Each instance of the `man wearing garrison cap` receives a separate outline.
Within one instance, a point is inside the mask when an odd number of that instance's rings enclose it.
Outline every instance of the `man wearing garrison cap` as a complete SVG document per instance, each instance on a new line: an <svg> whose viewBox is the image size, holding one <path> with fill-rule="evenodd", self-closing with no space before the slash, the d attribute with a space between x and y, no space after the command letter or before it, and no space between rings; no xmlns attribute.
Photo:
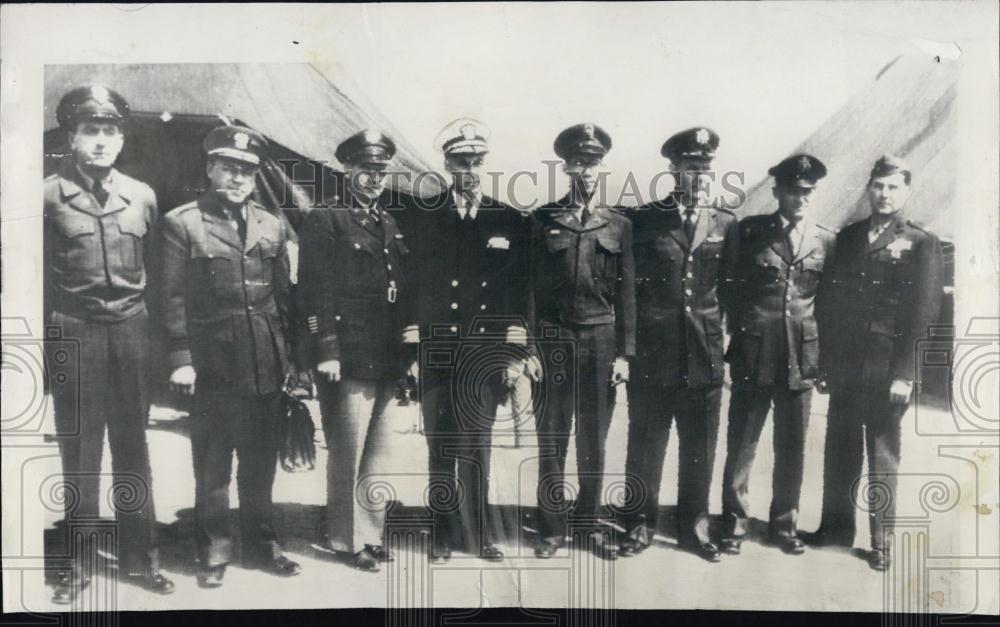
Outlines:
<svg viewBox="0 0 1000 627"><path fill-rule="evenodd" d="M660 153L670 160L676 181L675 190L666 198L628 212L632 220L636 271L637 349L629 383L629 426L626 480L633 486L627 492L625 527L628 533L619 552L622 557L634 556L649 547L657 528L661 478L671 423L676 421L679 444L677 539L681 547L708 561L718 562L721 554L709 535L708 503L719 422L721 392L724 376L722 322L723 313L730 313L738 247L737 219L731 211L710 206L708 195L712 164L720 139L712 129L697 127L676 133L665 142Z"/></svg>
<svg viewBox="0 0 1000 627"><path fill-rule="evenodd" d="M112 493L118 522L117 549L119 579L163 595L173 591L173 583L158 571L153 498L145 430L149 411L149 319L146 300L153 234L159 217L154 192L149 186L118 171L114 166L124 143L130 107L121 95L103 86L86 86L71 90L60 101L55 116L68 137L70 152L56 173L44 180L44 305L46 325L57 331L46 344L47 362L65 480L76 497L67 499L66 519L72 565L57 574L54 603L71 603L91 579L86 566L93 563L93 535L86 526L99 515L101 459L106 428L113 467ZM79 346L74 358L66 359L66 344ZM130 504L118 500L123 494L135 497Z"/></svg>
<svg viewBox="0 0 1000 627"><path fill-rule="evenodd" d="M918 340L929 336L928 327L937 321L943 290L943 261L939 238L923 225L905 218L901 212L910 196L911 170L901 158L883 155L874 165L866 188L872 215L841 230L837 237L837 257L819 300L821 355L831 396L827 427L822 522L816 537L817 544L852 547L855 535L855 500L852 491L857 489L865 448L868 455L870 566L877 571L887 570L892 562L888 538L895 514L897 474L900 460L901 421L912 399L913 385L918 382L915 347Z"/></svg>
<svg viewBox="0 0 1000 627"><path fill-rule="evenodd" d="M805 548L797 533L797 518L802 479L805 441L813 385L819 374L819 346L814 304L820 279L833 262L834 233L812 221L808 210L818 181L826 175L826 166L812 155L800 154L785 159L768 171L774 178L773 193L779 204L776 213L746 217L739 223L740 247L733 315L727 329L733 334L726 358L730 364L733 387L728 420L727 451L723 481L723 535L720 548L728 554L739 554L747 529L749 513L749 478L760 434L773 403L774 411L774 449L773 490L769 521L771 542L788 554L802 554Z"/></svg>
<svg viewBox="0 0 1000 627"><path fill-rule="evenodd" d="M195 395L191 435L195 482L195 520L199 585L208 588L219 587L233 555L233 536L229 523L229 490L234 450L238 460L238 484L243 565L285 577L298 575L301 567L282 555L272 520L272 494L279 440L282 390L291 374L291 306L287 224L253 200L255 178L269 148L266 139L250 128L223 125L210 131L204 140L209 188L195 201L173 209L163 217L161 232L163 315L172 370L170 385L177 392Z"/></svg>
<svg viewBox="0 0 1000 627"><path fill-rule="evenodd" d="M602 160L611 147L611 137L597 125L588 123L572 126L559 133L554 143L555 153L565 161L564 170L570 178L570 191L562 199L539 208L532 219L532 267L535 337L557 338L558 342L540 343L546 390L537 425L539 447L538 526L540 541L535 551L537 558L551 558L563 543L568 530L564 491L564 470L569 436L575 434L579 491L573 515L574 542L602 559L616 559L618 550L599 524L604 468L605 445L611 421L615 387L629 379L629 359L635 355L635 294L631 223L620 212L599 203ZM563 354L567 343L574 347L570 355Z"/></svg>
<svg viewBox="0 0 1000 627"><path fill-rule="evenodd" d="M529 286L528 246L530 222L526 216L483 193L481 182L488 147L489 130L480 121L464 118L450 123L438 136L436 144L444 156L444 166L454 179L451 187L439 196L421 199L419 228L414 237L419 286L410 341L424 340L419 372L422 410L429 457L430 500L434 521L431 554L433 563L447 562L454 547L488 561L499 561L503 555L493 542L501 535L500 519L488 506L491 440L497 409L518 377L538 375L536 369L525 370ZM432 357L444 351L453 356L445 363ZM512 429L499 437L513 437Z"/></svg>
<svg viewBox="0 0 1000 627"><path fill-rule="evenodd" d="M388 503L377 482L385 474L389 453L387 446L392 430L385 413L406 366L402 340L404 326L409 323L410 253L394 218L384 207L385 174L397 148L393 140L381 131L370 129L354 134L339 145L335 155L345 168L345 195L309 212L302 229L297 290L298 313L310 339L304 351L300 351L301 367L315 370L325 437L328 446L326 530L327 541L331 549L347 554L356 569L372 572L380 570L380 563L394 558L383 544L385 512Z"/></svg>

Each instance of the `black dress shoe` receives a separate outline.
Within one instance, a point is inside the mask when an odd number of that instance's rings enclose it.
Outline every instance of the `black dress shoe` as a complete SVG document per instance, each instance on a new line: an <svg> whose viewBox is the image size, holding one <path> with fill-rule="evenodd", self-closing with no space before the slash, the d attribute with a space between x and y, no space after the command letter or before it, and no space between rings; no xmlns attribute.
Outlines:
<svg viewBox="0 0 1000 627"><path fill-rule="evenodd" d="M555 555L555 554L561 545L556 543L543 541L535 548L535 556L540 559L548 559Z"/></svg>
<svg viewBox="0 0 1000 627"><path fill-rule="evenodd" d="M874 570L880 572L885 572L891 567L891 558L888 551L883 549L875 549L870 552L868 562L870 567Z"/></svg>
<svg viewBox="0 0 1000 627"><path fill-rule="evenodd" d="M71 604L78 594L89 586L90 579L82 576L75 570L63 570L57 573L55 587L52 599L53 603L62 605Z"/></svg>
<svg viewBox="0 0 1000 627"><path fill-rule="evenodd" d="M219 588L223 583L224 576L226 571L226 565L222 564L217 566L205 568L197 574L197 582L200 588Z"/></svg>
<svg viewBox="0 0 1000 627"><path fill-rule="evenodd" d="M780 536L782 537L772 538L771 542L779 548L785 553L791 555L802 555L805 551L805 546L801 539L796 536Z"/></svg>
<svg viewBox="0 0 1000 627"><path fill-rule="evenodd" d="M498 562L503 561L504 555L495 545L487 545L481 549L479 557L484 560L490 562Z"/></svg>
<svg viewBox="0 0 1000 627"><path fill-rule="evenodd" d="M382 545L366 545L366 549L380 562L391 562L395 561L395 556L393 552L384 548Z"/></svg>
<svg viewBox="0 0 1000 627"><path fill-rule="evenodd" d="M616 560L618 556L618 547L606 540L602 534L598 533L590 533L579 536L575 541L578 547L591 553L598 558L610 561Z"/></svg>
<svg viewBox="0 0 1000 627"><path fill-rule="evenodd" d="M437 546L432 548L430 556L430 562L433 564L443 564L448 562L451 558L451 549L446 545L442 546Z"/></svg>
<svg viewBox="0 0 1000 627"><path fill-rule="evenodd" d="M366 548L354 555L352 562L352 567L358 570L369 572L379 572L380 569L378 559Z"/></svg>
<svg viewBox="0 0 1000 627"><path fill-rule="evenodd" d="M631 537L627 537L621 543L618 550L618 556L626 558L636 556L640 554L647 549L651 545L639 541Z"/></svg>
<svg viewBox="0 0 1000 627"><path fill-rule="evenodd" d="M691 548L689 550L696 555L706 561L713 563L717 563L721 561L721 554L717 546L711 542L707 542Z"/></svg>
<svg viewBox="0 0 1000 627"><path fill-rule="evenodd" d="M301 566L296 562L282 555L269 561L265 561L257 565L258 569L280 577L293 577L301 574Z"/></svg>
<svg viewBox="0 0 1000 627"><path fill-rule="evenodd" d="M156 594L167 595L174 593L174 583L159 572L152 572L134 575L127 575L125 581L131 583Z"/></svg>
<svg viewBox="0 0 1000 627"><path fill-rule="evenodd" d="M742 538L723 538L720 542L719 549L720 547L721 552L731 555L739 555L741 551Z"/></svg>

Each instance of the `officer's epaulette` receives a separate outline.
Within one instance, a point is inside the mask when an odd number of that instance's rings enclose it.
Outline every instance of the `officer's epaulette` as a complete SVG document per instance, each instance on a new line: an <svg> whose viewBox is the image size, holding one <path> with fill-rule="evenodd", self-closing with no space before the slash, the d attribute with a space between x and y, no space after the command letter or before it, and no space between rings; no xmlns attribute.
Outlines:
<svg viewBox="0 0 1000 627"><path fill-rule="evenodd" d="M907 225L919 230L931 236L933 233L930 228L923 224L923 223L908 219L906 222Z"/></svg>
<svg viewBox="0 0 1000 627"><path fill-rule="evenodd" d="M166 216L177 215L187 212L198 207L197 199L188 203L181 205L170 210L165 214Z"/></svg>

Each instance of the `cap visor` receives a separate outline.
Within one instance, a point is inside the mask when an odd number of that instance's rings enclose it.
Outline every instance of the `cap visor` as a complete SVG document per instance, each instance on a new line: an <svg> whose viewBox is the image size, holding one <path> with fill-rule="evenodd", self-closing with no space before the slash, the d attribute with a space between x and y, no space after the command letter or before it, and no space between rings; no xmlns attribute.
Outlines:
<svg viewBox="0 0 1000 627"><path fill-rule="evenodd" d="M253 153L230 148L218 148L208 151L209 156L219 156L255 165L260 165L260 160L259 156Z"/></svg>

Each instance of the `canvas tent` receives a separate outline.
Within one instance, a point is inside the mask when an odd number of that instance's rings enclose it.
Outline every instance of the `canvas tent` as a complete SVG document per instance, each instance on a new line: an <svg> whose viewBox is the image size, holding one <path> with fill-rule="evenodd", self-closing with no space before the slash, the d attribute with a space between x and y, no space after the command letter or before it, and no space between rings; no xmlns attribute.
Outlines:
<svg viewBox="0 0 1000 627"><path fill-rule="evenodd" d="M262 133L272 142L274 159L262 168L260 200L273 209L281 205L295 225L297 213L323 197L330 198L341 166L334 157L337 144L364 128L379 128L397 140L396 167L410 176L393 179L398 194L411 195L416 173L431 171L430 166L357 89L345 90L309 63L281 64L153 64L48 66L45 75L46 167L50 172L54 161L66 151L65 136L57 126L55 112L59 100L68 89L83 84L104 84L124 95L134 112L128 138L118 164L121 170L149 183L156 192L163 211L193 199L204 182L202 139L212 127L225 123L242 123ZM439 191L434 178L422 177L420 195ZM298 160L292 171L277 163L283 160ZM321 171L325 185L313 185ZM293 186L288 174L300 183ZM345 84L351 83L347 77L340 77Z"/></svg>
<svg viewBox="0 0 1000 627"><path fill-rule="evenodd" d="M872 164L883 154L895 154L907 160L914 172L913 192L906 209L908 217L926 224L946 241L952 240L956 177L957 85L959 77L958 62L921 54L899 56L883 68L869 85L854 96L793 151L813 154L825 162L829 170L812 210L818 223L837 229L868 215L869 209L864 192ZM773 180L766 178L751 189L746 202L739 212L741 216L773 212L777 207L771 191Z"/></svg>

